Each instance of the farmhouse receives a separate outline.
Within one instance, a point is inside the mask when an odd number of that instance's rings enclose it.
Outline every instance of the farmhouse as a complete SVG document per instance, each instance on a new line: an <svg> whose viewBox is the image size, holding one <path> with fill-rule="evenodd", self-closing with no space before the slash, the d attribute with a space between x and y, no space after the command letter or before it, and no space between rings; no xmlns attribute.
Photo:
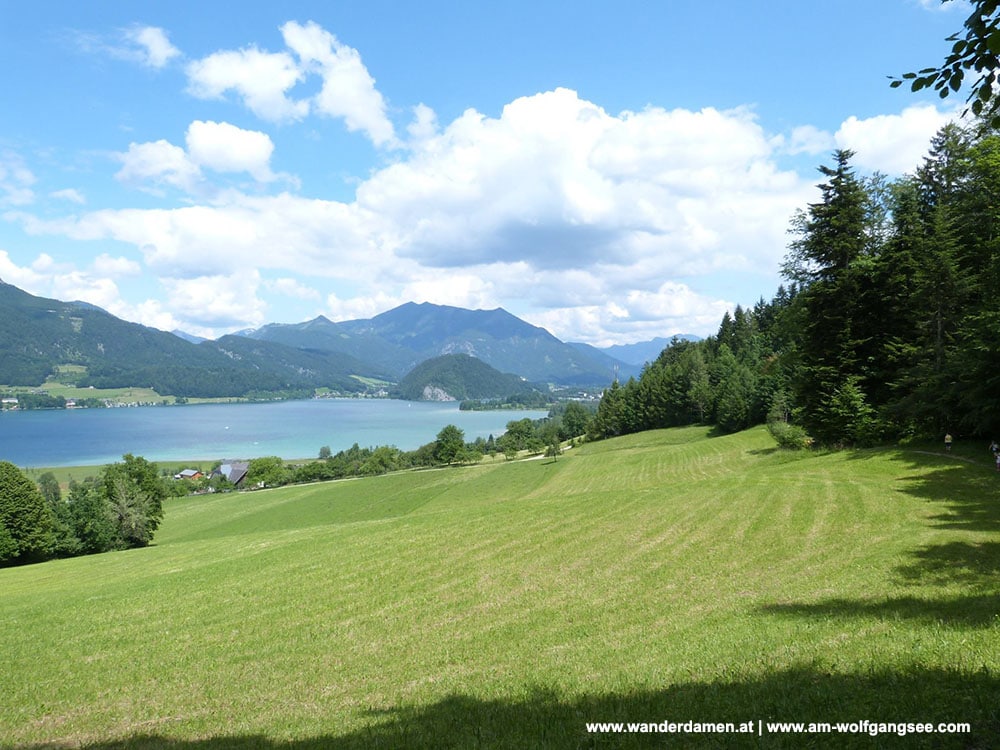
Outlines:
<svg viewBox="0 0 1000 750"><path fill-rule="evenodd" d="M216 469L212 472L212 478L222 476L236 487L242 487L249 467L249 462L245 461L225 461Z"/></svg>

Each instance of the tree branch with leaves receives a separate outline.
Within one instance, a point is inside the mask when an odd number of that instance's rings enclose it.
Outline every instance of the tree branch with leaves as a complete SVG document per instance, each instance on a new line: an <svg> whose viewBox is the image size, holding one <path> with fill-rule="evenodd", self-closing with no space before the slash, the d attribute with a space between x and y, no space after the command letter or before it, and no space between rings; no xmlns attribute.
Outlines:
<svg viewBox="0 0 1000 750"><path fill-rule="evenodd" d="M917 72L909 72L891 80L890 86L896 89L908 81L913 92L931 88L943 99L958 92L974 77L966 99L967 105L964 115L970 112L993 128L1000 127L1000 98L996 97L1000 59L1000 0L971 0L972 11L963 24L963 30L946 38L954 45L941 66L924 68Z"/></svg>

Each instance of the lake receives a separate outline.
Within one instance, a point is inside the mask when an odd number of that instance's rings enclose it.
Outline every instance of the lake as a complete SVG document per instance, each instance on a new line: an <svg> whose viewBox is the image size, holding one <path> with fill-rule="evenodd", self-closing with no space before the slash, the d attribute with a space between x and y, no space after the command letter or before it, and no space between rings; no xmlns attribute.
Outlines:
<svg viewBox="0 0 1000 750"><path fill-rule="evenodd" d="M374 399L320 399L263 403L39 411L7 411L0 413L0 458L25 468L108 464L119 460L126 452L155 461L242 459L274 455L287 459L315 457L324 445L335 453L356 443L362 446L393 445L407 451L432 441L443 427L451 423L463 430L467 441L501 435L509 421L525 418L537 419L547 415L546 411L460 411L457 402L437 403Z"/></svg>

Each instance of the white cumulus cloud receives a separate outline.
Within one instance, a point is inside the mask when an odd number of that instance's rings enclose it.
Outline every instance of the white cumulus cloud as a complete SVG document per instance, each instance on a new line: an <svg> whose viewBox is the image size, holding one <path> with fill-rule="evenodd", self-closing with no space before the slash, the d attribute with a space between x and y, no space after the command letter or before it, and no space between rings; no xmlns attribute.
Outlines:
<svg viewBox="0 0 1000 750"><path fill-rule="evenodd" d="M270 161L275 146L266 133L242 129L225 122L193 121L186 132L186 149L164 140L154 142L130 144L128 152L116 156L123 165L116 176L120 181L142 187L148 184L172 186L192 194L205 179L202 167L221 173L235 173L246 172L259 182L271 182L279 177L270 169Z"/></svg>
<svg viewBox="0 0 1000 750"><path fill-rule="evenodd" d="M169 185L190 192L201 178L200 170L183 149L162 139L154 142L140 143L131 143L127 152L117 156L123 165L115 176L122 182L140 185L150 182L160 185Z"/></svg>
<svg viewBox="0 0 1000 750"><path fill-rule="evenodd" d="M940 111L934 106L925 104L908 107L900 114L883 115L862 119L853 116L844 121L834 136L838 146L856 152L854 163L866 170L877 170L892 175L900 175L915 170L927 153L930 140L944 125L957 118L955 114Z"/></svg>
<svg viewBox="0 0 1000 750"><path fill-rule="evenodd" d="M274 145L269 136L262 132L242 129L225 122L195 121L189 125L186 136L187 151L190 158L197 164L221 172L247 172L259 181L265 182L276 179L270 168L270 160L274 150Z"/></svg>
<svg viewBox="0 0 1000 750"><path fill-rule="evenodd" d="M343 44L332 34L313 22L304 25L289 21L281 29L286 45L296 53L304 70L318 73L323 81L321 90L312 100L317 111L332 117L342 118L350 131L363 131L377 147L395 144L394 128L386 113L386 104L373 79L356 49Z"/></svg>
<svg viewBox="0 0 1000 750"><path fill-rule="evenodd" d="M297 280L292 278L283 277L270 282L266 285L270 288L286 296L304 300L320 300L322 297L321 293L314 288L303 284Z"/></svg>
<svg viewBox="0 0 1000 750"><path fill-rule="evenodd" d="M180 50L173 46L170 42L166 32L163 28L148 26L138 26L126 30L123 34L124 38L128 45L125 51L127 56L137 60L148 67L159 69L164 67L173 59L181 55Z"/></svg>
<svg viewBox="0 0 1000 750"><path fill-rule="evenodd" d="M357 190L358 204L377 216L391 217L400 253L430 267L449 268L483 263L527 261L536 269L567 269L605 264L631 267L648 261L663 270L692 271L723 262L750 266L781 257L788 217L804 196L802 183L795 174L779 171L772 161L773 147L749 111L669 111L658 109L612 115L568 90L562 89L512 101L495 120L470 109L437 135L417 144L411 157L377 172Z"/></svg>
<svg viewBox="0 0 1000 750"><path fill-rule="evenodd" d="M266 306L257 295L262 275L254 268L241 268L230 273L179 279L166 277L161 280L167 290L168 298L167 306L173 315L183 319L192 320L214 328L230 329L247 325L257 326L266 322Z"/></svg>
<svg viewBox="0 0 1000 750"><path fill-rule="evenodd" d="M252 46L238 50L223 50L187 64L188 92L199 98L218 99L233 91L259 118L278 123L301 120L311 113L342 119L349 131L361 131L378 147L395 147L399 145L387 111L387 105L357 50L340 42L334 35L313 22L302 24L290 20L280 28L287 50L279 52L264 51ZM319 77L321 84L320 92L295 98L293 90L311 76Z"/></svg>
<svg viewBox="0 0 1000 750"><path fill-rule="evenodd" d="M249 195L235 188L178 208L99 210L54 220L18 214L25 232L126 243L170 292L170 300L154 311L184 322L186 330L239 328L266 322L260 290L305 301L325 302L330 318L366 317L408 300L486 308L501 306L561 336L597 343L632 341L683 332L708 334L735 303L753 304L728 291L751 283L766 297L777 285L791 215L816 197L813 171L803 175L779 166L794 148L804 152L832 143L855 149L862 168L913 167L948 114L916 106L889 117L847 120L834 136L810 127L798 128L789 139L765 131L751 109L649 109L615 114L567 89L559 89L513 100L495 117L470 109L448 123L439 123L429 106L414 107L407 148L359 183L353 200L339 201L293 194ZM209 121L194 121L186 133L186 149L164 141L131 145L118 177L184 186L204 181L208 172L247 172L259 181L270 179L274 145L267 134ZM287 27L289 47L313 76L336 54L335 40L315 25Z"/></svg>
<svg viewBox="0 0 1000 750"><path fill-rule="evenodd" d="M186 69L189 82L188 90L194 96L205 99L223 98L227 92L234 91L249 109L262 119L275 122L299 120L309 113L309 101L291 99L286 93L305 77L293 57L287 53L269 53L250 47L242 50L217 52L205 58L189 63Z"/></svg>

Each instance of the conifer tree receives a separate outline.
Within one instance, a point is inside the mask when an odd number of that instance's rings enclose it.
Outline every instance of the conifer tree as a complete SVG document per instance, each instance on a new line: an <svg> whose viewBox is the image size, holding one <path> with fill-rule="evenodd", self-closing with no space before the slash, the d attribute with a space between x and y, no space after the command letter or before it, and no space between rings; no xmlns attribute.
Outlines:
<svg viewBox="0 0 1000 750"><path fill-rule="evenodd" d="M857 305L869 288L871 270L866 255L866 192L849 163L853 152L842 150L834 154L835 166L819 168L828 181L820 186L823 200L809 206L808 212L799 219L798 237L791 245L784 271L789 278L805 285L795 301L801 308L797 366L793 384L805 427L822 442L841 442L845 436L836 433L826 413L834 393L846 384L848 377L859 375L859 349L862 343L856 336L864 321Z"/></svg>

